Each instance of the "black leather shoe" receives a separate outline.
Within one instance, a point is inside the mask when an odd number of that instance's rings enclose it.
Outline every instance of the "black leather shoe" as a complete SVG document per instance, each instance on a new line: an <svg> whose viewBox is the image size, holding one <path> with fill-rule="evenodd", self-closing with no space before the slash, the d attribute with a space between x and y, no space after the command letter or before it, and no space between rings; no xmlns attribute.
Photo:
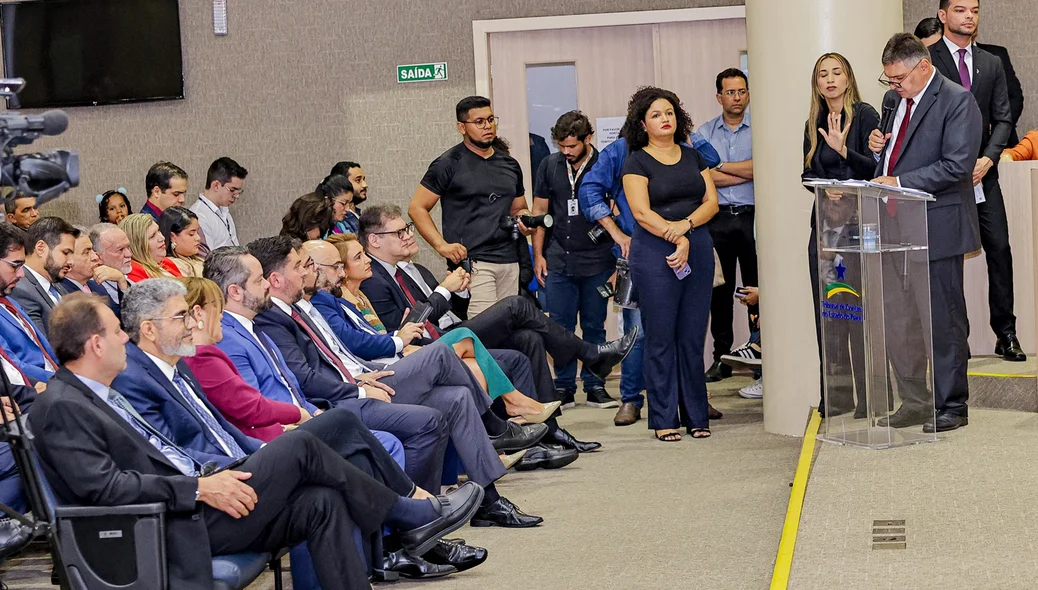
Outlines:
<svg viewBox="0 0 1038 590"><path fill-rule="evenodd" d="M556 394L557 398L561 403L561 409L570 409L575 407L576 405L574 397L575 395L575 391L561 388L556 388Z"/></svg>
<svg viewBox="0 0 1038 590"><path fill-rule="evenodd" d="M879 418L876 422L877 426L884 427L903 428L927 423L934 418L928 411L913 411L903 406L888 417Z"/></svg>
<svg viewBox="0 0 1038 590"><path fill-rule="evenodd" d="M440 504L440 518L418 528L399 533L398 537L403 549L414 556L422 556L438 543L438 539L460 528L478 511L484 495L484 489L475 483L470 481L461 485L456 491L436 497Z"/></svg>
<svg viewBox="0 0 1038 590"><path fill-rule="evenodd" d="M635 344L639 331L636 325L632 330L626 333L623 338L603 344L598 346L598 358L593 362L589 363L584 366L603 381L610 375L613 367L624 360Z"/></svg>
<svg viewBox="0 0 1038 590"><path fill-rule="evenodd" d="M544 440L547 442L552 442L569 449L574 449L581 453L592 452L600 450L602 446L599 442L585 442L575 439L572 434L560 427L548 435Z"/></svg>
<svg viewBox="0 0 1038 590"><path fill-rule="evenodd" d="M589 388L586 392L588 406L602 409L619 407L620 402L610 396L604 387L600 385Z"/></svg>
<svg viewBox="0 0 1038 590"><path fill-rule="evenodd" d="M523 457L514 467L517 471L530 471L538 468L551 469L557 469L573 463L579 456L579 452L573 449L560 446L560 445L541 443L529 449Z"/></svg>
<svg viewBox="0 0 1038 590"><path fill-rule="evenodd" d="M536 516L525 514L505 497L501 498L488 506L479 507L469 524L474 527L481 527L498 526L506 528L527 528L537 526L543 522L543 518Z"/></svg>
<svg viewBox="0 0 1038 590"><path fill-rule="evenodd" d="M968 416L949 413L942 411L938 411L935 422L928 422L923 425L923 433L944 432L951 431L968 425Z"/></svg>
<svg viewBox="0 0 1038 590"><path fill-rule="evenodd" d="M718 382L724 379L731 377L732 373L732 367L720 361L715 361L706 372L705 376L707 382Z"/></svg>
<svg viewBox="0 0 1038 590"><path fill-rule="evenodd" d="M506 432L498 436L489 437L496 451L500 453L513 453L530 447L537 444L548 433L549 427L544 424L531 424L521 425L508 421Z"/></svg>
<svg viewBox="0 0 1038 590"><path fill-rule="evenodd" d="M385 555L383 559L383 572L393 572L404 578L415 579L429 579L443 577L461 571L451 564L437 564L409 554L402 549Z"/></svg>
<svg viewBox="0 0 1038 590"><path fill-rule="evenodd" d="M1022 362L1026 361L1026 355L1023 351L1018 340L1014 334L1010 334L998 339L994 350L995 354L1002 356L1003 360L1014 362Z"/></svg>
<svg viewBox="0 0 1038 590"><path fill-rule="evenodd" d="M448 566L452 566L459 572L471 569L483 563L489 557L486 549L467 545L446 543L442 541L422 557L430 563Z"/></svg>

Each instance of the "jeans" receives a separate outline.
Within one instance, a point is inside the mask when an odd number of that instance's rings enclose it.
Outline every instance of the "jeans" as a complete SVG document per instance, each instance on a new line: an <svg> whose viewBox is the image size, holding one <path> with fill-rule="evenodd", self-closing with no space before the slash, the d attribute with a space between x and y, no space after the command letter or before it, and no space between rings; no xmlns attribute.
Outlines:
<svg viewBox="0 0 1038 590"><path fill-rule="evenodd" d="M633 403L637 408L642 408L644 404L644 397L642 393L645 389L644 368L644 357L645 333L641 319L641 311L637 309L625 309L623 311L623 323L625 332L637 326L639 330L639 334L632 349L621 365L621 376L620 387L621 399L623 403Z"/></svg>
<svg viewBox="0 0 1038 590"><path fill-rule="evenodd" d="M597 274L585 277L575 277L557 272L549 272L546 280L547 302L547 310L551 318L569 332L574 332L579 317L583 340L591 344L604 344L606 337L605 324L608 302L598 293L597 288L606 283L614 270L610 269ZM577 362L574 360L565 365L555 364L555 388L576 391ZM592 373L584 366L581 373L584 391L603 385L603 381Z"/></svg>

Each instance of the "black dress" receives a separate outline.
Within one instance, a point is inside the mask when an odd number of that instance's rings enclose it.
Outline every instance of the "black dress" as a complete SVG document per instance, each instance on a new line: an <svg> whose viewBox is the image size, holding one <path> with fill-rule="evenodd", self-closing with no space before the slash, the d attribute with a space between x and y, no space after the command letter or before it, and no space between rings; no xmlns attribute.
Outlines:
<svg viewBox="0 0 1038 590"><path fill-rule="evenodd" d="M859 102L853 105L853 119L845 141L847 148L847 158L843 157L828 145L818 128L828 129L828 106L821 112L812 130L817 137L817 148L809 166L804 169L801 179L870 180L874 178L877 162L868 147L868 138L872 131L879 127L880 117L874 108L865 102ZM810 240L808 246L809 268L815 311L815 321L820 363L820 376L825 374L826 367L821 365L823 357L820 315L820 284L817 244L816 211L812 206ZM853 386L835 387L830 391L830 413L848 411L855 406L853 395L855 389L863 395L856 406L864 412L864 371L853 370ZM829 366L846 365L849 359L855 369L862 366L864 359L863 343L858 339L851 339L849 352L845 340L835 339L841 343L833 342L827 356ZM849 273L855 272L858 266L854 261L844 261ZM805 131L804 146L805 159L810 148L809 140ZM824 398L820 406L820 410L824 406Z"/></svg>

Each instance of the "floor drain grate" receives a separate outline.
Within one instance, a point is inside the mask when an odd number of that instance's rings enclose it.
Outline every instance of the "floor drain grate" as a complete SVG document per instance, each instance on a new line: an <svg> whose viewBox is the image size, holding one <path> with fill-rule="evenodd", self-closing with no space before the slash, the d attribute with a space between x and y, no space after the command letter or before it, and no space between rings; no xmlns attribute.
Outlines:
<svg viewBox="0 0 1038 590"><path fill-rule="evenodd" d="M872 550L879 550L890 549L899 550L906 549L906 527L905 520L874 520L872 527Z"/></svg>

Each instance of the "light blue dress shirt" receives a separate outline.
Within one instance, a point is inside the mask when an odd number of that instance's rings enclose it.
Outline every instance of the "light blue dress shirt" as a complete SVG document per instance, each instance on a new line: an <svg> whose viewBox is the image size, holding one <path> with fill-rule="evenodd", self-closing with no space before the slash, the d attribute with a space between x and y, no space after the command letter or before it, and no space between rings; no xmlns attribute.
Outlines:
<svg viewBox="0 0 1038 590"><path fill-rule="evenodd" d="M746 110L743 120L739 126L734 130L725 123L722 115L712 120L700 127L699 131L710 143L718 153L722 163L731 162L740 162L752 159L752 141L750 115ZM724 206L745 206L754 205L754 185L751 181L742 184L717 189L719 205Z"/></svg>

